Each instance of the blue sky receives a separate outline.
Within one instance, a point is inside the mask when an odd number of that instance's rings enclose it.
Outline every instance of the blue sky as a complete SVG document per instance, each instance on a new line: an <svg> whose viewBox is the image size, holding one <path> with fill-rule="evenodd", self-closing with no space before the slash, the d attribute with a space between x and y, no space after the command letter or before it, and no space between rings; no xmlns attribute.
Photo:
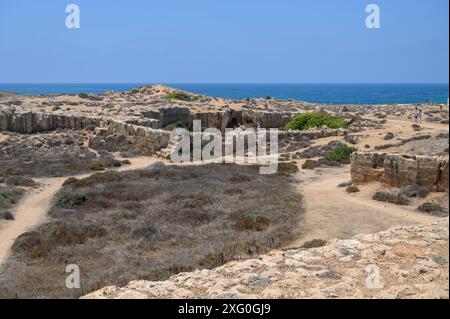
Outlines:
<svg viewBox="0 0 450 319"><path fill-rule="evenodd" d="M0 0L0 82L5 83L127 83L323 83L448 83L449 71L449 0L201 0L74 0L70 1L52 0ZM379 4L381 11L381 29L373 30L365 28L365 6L371 3ZM65 25L65 6L71 3L78 4L81 10L81 28L69 30Z"/></svg>

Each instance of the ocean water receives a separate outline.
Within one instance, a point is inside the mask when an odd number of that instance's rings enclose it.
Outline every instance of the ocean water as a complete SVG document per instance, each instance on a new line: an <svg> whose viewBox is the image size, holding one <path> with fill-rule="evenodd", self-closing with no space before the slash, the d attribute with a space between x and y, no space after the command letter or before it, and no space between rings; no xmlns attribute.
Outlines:
<svg viewBox="0 0 450 319"><path fill-rule="evenodd" d="M176 83L167 85L195 93L217 97L237 99L273 97L279 99L292 99L311 102L333 104L400 104L433 102L438 103L447 103L449 92L449 84L186 84ZM0 92L13 92L25 94L55 94L102 93L109 90L123 92L147 84L139 83L125 83L123 84L0 84Z"/></svg>

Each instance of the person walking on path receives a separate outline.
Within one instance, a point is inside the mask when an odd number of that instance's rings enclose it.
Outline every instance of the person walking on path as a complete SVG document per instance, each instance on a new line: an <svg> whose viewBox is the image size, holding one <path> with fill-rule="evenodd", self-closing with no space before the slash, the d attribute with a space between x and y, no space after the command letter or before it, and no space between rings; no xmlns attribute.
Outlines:
<svg viewBox="0 0 450 319"><path fill-rule="evenodd" d="M416 124L417 122L418 124L420 113L419 109L416 106L416 108L413 112L412 114L414 118Z"/></svg>

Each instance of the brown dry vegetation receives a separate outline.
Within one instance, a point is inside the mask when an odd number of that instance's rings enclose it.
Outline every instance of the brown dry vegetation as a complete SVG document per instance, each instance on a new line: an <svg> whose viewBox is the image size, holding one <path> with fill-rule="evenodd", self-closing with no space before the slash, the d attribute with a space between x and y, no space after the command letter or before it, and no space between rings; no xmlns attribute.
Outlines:
<svg viewBox="0 0 450 319"><path fill-rule="evenodd" d="M16 241L10 257L0 275L0 298L78 297L99 288L110 285L123 285L135 279L160 280L180 272L215 267L233 259L250 257L281 246L296 236L296 226L301 215L301 200L289 176L281 175L261 176L255 167L227 165L208 165L187 167L169 167L162 172L156 173L146 170L119 173L113 172L99 173L83 180L70 179L56 196L54 205L49 213L52 221L20 236ZM78 264L81 270L82 290L72 290L65 288L65 267L70 264ZM235 181L234 187L230 188L230 181Z"/></svg>
<svg viewBox="0 0 450 319"><path fill-rule="evenodd" d="M10 185L6 186L0 186L0 211L10 209L13 205L17 203L20 198L24 195L25 191L21 188Z"/></svg>

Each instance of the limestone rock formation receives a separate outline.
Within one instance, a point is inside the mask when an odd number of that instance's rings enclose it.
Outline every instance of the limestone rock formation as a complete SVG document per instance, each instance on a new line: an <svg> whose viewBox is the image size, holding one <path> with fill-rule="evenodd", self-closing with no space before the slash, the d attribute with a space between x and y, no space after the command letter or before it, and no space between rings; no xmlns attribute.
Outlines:
<svg viewBox="0 0 450 319"><path fill-rule="evenodd" d="M13 108L9 110L0 110L0 131L9 131L28 134L32 133L53 131L58 128L61 129L83 129L90 125L97 126L101 124L101 118L96 118L82 117L67 115L53 113L15 112Z"/></svg>
<svg viewBox="0 0 450 319"><path fill-rule="evenodd" d="M352 156L351 159L351 170L352 182L356 184L365 183L375 181L379 181L383 173L383 169L378 168L380 159L383 157L376 153L360 153Z"/></svg>
<svg viewBox="0 0 450 319"><path fill-rule="evenodd" d="M414 185L426 187L430 191L448 191L449 186L448 181L448 167L449 157L408 156L407 155L391 154L369 153L354 153L351 158L351 173L353 184L364 183L375 181L379 181L394 187L401 187L410 185Z"/></svg>

